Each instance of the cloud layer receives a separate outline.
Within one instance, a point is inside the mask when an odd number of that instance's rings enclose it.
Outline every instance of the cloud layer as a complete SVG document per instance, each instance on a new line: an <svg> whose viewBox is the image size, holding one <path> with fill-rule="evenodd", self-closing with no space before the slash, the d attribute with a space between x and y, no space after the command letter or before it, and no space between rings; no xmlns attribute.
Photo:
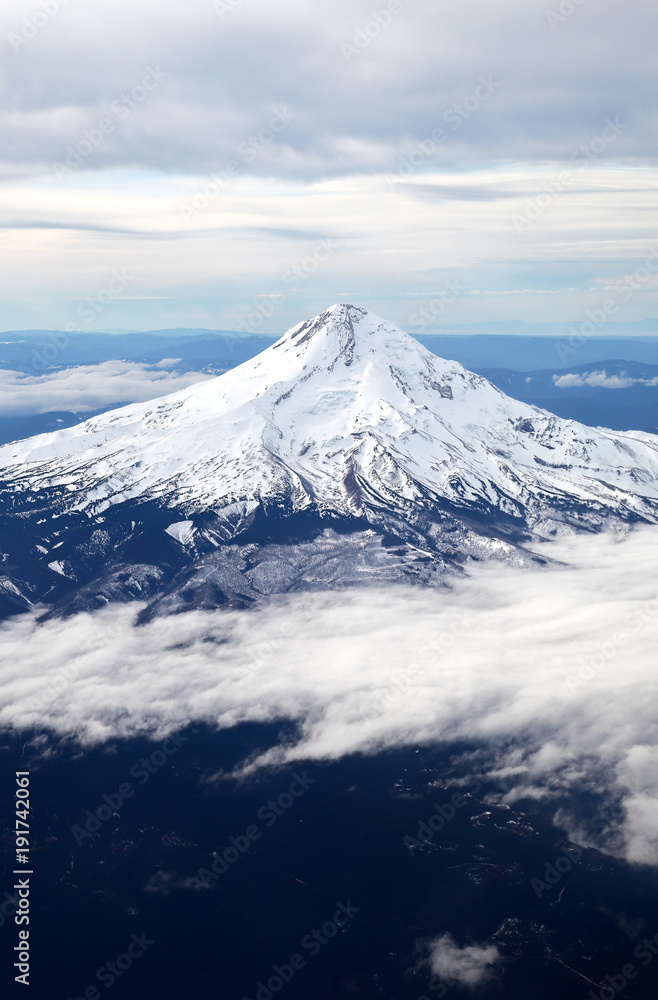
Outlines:
<svg viewBox="0 0 658 1000"><path fill-rule="evenodd" d="M177 359L167 359L155 366L123 361L107 361L96 365L78 366L47 374L33 376L10 370L0 370L0 416L11 416L39 414L56 411L88 412L115 404L145 401L173 392L212 377L199 372L178 373L165 370L168 363L174 364Z"/></svg>
<svg viewBox="0 0 658 1000"><path fill-rule="evenodd" d="M97 0L92 11L70 4L45 17L38 5L5 5L0 28L5 37L4 90L12 96L0 119L6 170L41 168L66 159L67 146L76 147L94 129L80 168L135 167L185 173L216 170L242 156L249 174L311 179L348 172L386 171L412 139L427 137L440 125L452 136L439 156L443 162L507 159L561 159L599 132L606 115L618 115L629 125L618 153L639 157L655 157L657 132L652 97L655 86L655 18L650 0L634 0L631 11L612 0L571 4L571 15L556 14L560 5L526 0L473 0L465 5L438 5L431 0L401 0L373 6L368 0L337 0L327 7L282 0L274 8L265 0L191 5L172 0L165 9L150 0ZM274 140L253 145L253 154L239 149L268 124L275 107L288 107L296 115L292 126ZM481 76L500 84L483 114L476 103Z"/></svg>
<svg viewBox="0 0 658 1000"><path fill-rule="evenodd" d="M567 373L561 376L553 375L553 383L558 388L591 387L597 388L620 389L630 388L634 385L658 386L658 377L648 379L632 377L624 373L608 375L605 370L577 373Z"/></svg>
<svg viewBox="0 0 658 1000"><path fill-rule="evenodd" d="M583 783L622 802L626 822L608 833L608 848L631 859L658 863L658 730L655 655L658 621L655 569L658 559L658 530L642 528L623 540L613 536L584 536L545 544L544 552L571 564L536 570L477 566L470 578L449 591L398 588L294 595L249 612L193 612L134 629L135 606L110 607L99 613L38 625L27 615L4 624L0 633L5 651L1 673L0 726L42 727L89 742L147 732L156 737L196 720L226 728L245 720L293 720L298 726L297 739L262 754L250 768L306 758L333 759L349 753L438 741L469 740L489 748L492 772L509 797L556 798Z"/></svg>

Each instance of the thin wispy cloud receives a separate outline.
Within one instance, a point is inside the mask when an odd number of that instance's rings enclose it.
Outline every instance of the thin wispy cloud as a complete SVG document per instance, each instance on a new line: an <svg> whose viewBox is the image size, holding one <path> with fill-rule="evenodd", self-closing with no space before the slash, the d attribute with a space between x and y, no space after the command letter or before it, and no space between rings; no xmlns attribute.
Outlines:
<svg viewBox="0 0 658 1000"><path fill-rule="evenodd" d="M436 325L514 318L535 322L540 298L542 322L574 322L575 336L607 299L615 302L614 321L642 319L655 315L655 241L647 228L628 230L639 193L651 170L643 166L591 167L582 189L569 190L520 234L512 219L525 209L529 179L537 198L558 168L517 164L469 169L470 183L483 185L491 194L479 200L455 198L450 191L463 175L458 171L426 174L414 184L389 183L384 175L355 176L303 183L238 175L224 190L213 186L209 175L175 176L106 171L80 176L63 186L54 177L31 182L19 178L0 186L0 211L8 221L4 239L6 292L4 318L5 328L65 329L70 322L80 326L79 309L105 289L114 270L126 268L131 282L85 330L196 327L235 329L253 312L254 304L279 289L276 310L255 331L279 334L306 317L317 314L339 296L364 305L414 331L411 319L418 306L428 306L434 297L423 292L456 280L465 291L436 320ZM327 261L295 284L291 278L322 239L330 239L335 250ZM19 212L22 219L67 221L69 231L39 228L11 230L11 221ZM649 258L653 269L649 280L636 281L630 290L611 292L604 286L620 284ZM658 188L642 195L643 212L650 217L658 205ZM188 214L198 191L210 191L198 214ZM435 194L434 206L413 192L420 187ZM613 176L616 190L602 195L599 187ZM96 230L73 232L78 222L88 228L92 219ZM43 276L35 287L34 268Z"/></svg>

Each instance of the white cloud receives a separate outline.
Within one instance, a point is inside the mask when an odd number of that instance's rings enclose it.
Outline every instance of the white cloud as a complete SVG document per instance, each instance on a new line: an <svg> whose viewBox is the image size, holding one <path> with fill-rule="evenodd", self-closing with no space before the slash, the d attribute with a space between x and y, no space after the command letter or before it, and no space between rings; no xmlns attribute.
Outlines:
<svg viewBox="0 0 658 1000"><path fill-rule="evenodd" d="M450 934L443 934L431 943L429 961L432 971L445 982L454 982L471 990L475 990L490 981L495 975L495 966L502 960L496 945L471 945L460 948Z"/></svg>
<svg viewBox="0 0 658 1000"><path fill-rule="evenodd" d="M0 370L0 416L10 416L45 413L51 411L87 412L117 403L146 401L178 390L212 377L200 372L174 373L160 370L164 362L154 368L147 365L116 360L95 365L79 366L35 376L12 370ZM168 364L173 364L175 359L167 359Z"/></svg>
<svg viewBox="0 0 658 1000"><path fill-rule="evenodd" d="M585 385L585 383L581 375L577 373L568 373L561 376L553 375L552 380L554 384L557 388L564 388L581 387Z"/></svg>
<svg viewBox="0 0 658 1000"><path fill-rule="evenodd" d="M334 759L346 754L435 741L471 741L490 749L491 773L509 802L524 795L557 802L587 784L622 803L623 825L607 834L604 846L632 860L658 863L658 771L654 765L658 731L658 674L655 668L658 614L655 567L658 562L658 529L643 527L623 539L611 535L571 537L542 545L542 552L570 564L531 570L493 565L475 566L470 577L448 590L398 588L290 595L249 611L193 612L132 628L137 606L111 606L99 612L37 625L31 616L18 617L0 627L5 656L0 671L0 726L43 727L90 742L142 733L158 738L195 720L226 728L244 721L294 720L299 726L296 740L262 753L252 767L304 759Z"/></svg>
<svg viewBox="0 0 658 1000"><path fill-rule="evenodd" d="M599 387L613 389L623 389L639 384L650 386L658 386L658 377L647 379L630 377L626 373L607 375L605 370L580 373L568 373L560 376L552 375L553 384L558 388L588 387Z"/></svg>

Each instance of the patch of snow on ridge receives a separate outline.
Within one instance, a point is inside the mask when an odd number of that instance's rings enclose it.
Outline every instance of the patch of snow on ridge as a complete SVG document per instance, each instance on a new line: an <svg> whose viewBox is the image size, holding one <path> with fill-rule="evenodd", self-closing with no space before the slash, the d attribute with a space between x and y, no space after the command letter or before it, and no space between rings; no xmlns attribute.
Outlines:
<svg viewBox="0 0 658 1000"><path fill-rule="evenodd" d="M194 537L194 526L193 521L188 520L171 524L164 531L168 534L182 545L185 546L191 543Z"/></svg>

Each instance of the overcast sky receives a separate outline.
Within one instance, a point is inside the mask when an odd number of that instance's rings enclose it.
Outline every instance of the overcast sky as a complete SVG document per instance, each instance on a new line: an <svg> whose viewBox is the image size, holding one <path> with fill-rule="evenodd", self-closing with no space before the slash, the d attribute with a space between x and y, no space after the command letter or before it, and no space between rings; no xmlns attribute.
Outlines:
<svg viewBox="0 0 658 1000"><path fill-rule="evenodd" d="M434 308L433 324L512 319L580 322L611 297L619 320L658 316L655 274L643 264L657 248L656 108L656 6L648 0L465 0L460 5L439 0L335 0L331 3L254 0L166 0L96 0L92 6L76 0L15 0L0 12L3 37L0 188L3 329L78 327L83 330L196 326L278 332L338 300L357 301L413 330L416 309L432 305L450 281L460 294L448 308ZM637 270L634 289L623 281Z"/></svg>

